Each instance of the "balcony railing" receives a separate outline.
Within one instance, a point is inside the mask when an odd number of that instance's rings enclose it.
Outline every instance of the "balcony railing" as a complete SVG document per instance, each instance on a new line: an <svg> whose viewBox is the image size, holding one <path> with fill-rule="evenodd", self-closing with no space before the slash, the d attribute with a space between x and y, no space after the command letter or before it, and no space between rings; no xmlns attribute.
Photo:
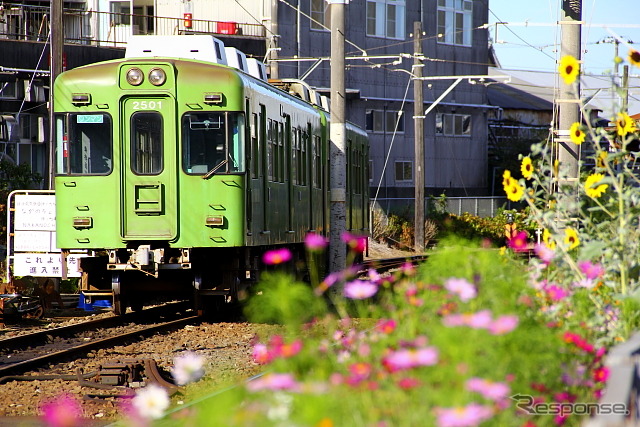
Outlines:
<svg viewBox="0 0 640 427"><path fill-rule="evenodd" d="M65 43L110 47L125 47L130 35L159 35L204 34L258 38L265 38L265 27L260 24L202 20L195 19L187 21L183 18L175 18L133 14L89 11L78 9L65 8L63 12L64 37ZM3 8L0 12L0 39L32 41L46 41L49 32L50 8L37 6L2 3Z"/></svg>

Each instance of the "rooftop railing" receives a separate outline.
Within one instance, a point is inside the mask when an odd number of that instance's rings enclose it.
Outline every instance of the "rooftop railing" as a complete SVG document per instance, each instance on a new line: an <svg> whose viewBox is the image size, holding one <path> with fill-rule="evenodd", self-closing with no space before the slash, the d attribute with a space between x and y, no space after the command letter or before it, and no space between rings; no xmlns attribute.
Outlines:
<svg viewBox="0 0 640 427"><path fill-rule="evenodd" d="M176 18L124 13L100 12L75 8L65 8L63 12L64 37L65 43L110 47L125 47L130 35L159 35L204 34L256 38L265 38L265 27L260 24ZM48 39L50 18L50 7L2 3L0 14L0 39L44 42Z"/></svg>

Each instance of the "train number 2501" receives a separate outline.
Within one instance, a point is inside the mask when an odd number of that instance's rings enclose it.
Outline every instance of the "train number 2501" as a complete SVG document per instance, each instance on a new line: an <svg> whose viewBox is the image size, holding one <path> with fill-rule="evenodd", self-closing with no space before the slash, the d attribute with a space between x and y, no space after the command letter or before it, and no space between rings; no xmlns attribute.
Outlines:
<svg viewBox="0 0 640 427"><path fill-rule="evenodd" d="M152 101L154 100L148 101L145 100L141 101L133 101L132 106L134 110L157 110L162 109L162 101Z"/></svg>

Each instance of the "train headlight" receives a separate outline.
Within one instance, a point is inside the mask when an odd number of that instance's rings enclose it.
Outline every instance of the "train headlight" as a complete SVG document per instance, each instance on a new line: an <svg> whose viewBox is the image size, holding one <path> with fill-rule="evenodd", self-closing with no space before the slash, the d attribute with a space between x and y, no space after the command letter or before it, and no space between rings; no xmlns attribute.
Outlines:
<svg viewBox="0 0 640 427"><path fill-rule="evenodd" d="M163 69L157 68L155 68L150 71L148 76L151 83L156 86L160 86L164 84L166 80L166 74Z"/></svg>
<svg viewBox="0 0 640 427"><path fill-rule="evenodd" d="M144 79L144 75L142 71L138 68L132 68L127 71L126 76L127 82L132 85L136 86L141 85Z"/></svg>

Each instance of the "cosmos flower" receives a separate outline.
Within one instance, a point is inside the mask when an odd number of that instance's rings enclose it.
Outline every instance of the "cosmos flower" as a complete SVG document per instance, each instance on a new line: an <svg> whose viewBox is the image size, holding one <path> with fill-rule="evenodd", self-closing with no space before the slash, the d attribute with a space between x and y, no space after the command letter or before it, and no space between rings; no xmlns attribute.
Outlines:
<svg viewBox="0 0 640 427"><path fill-rule="evenodd" d="M635 122L627 113L623 112L622 113L618 113L616 121L616 129L619 136L625 137L629 133L635 132L636 128Z"/></svg>
<svg viewBox="0 0 640 427"><path fill-rule="evenodd" d="M595 173L588 176L584 184L586 193L589 197L593 198L597 198L601 196L605 192L608 187L608 184L598 184L604 179L604 175L599 173Z"/></svg>
<svg viewBox="0 0 640 427"><path fill-rule="evenodd" d="M492 417L493 411L491 407L474 403L472 403L464 407L446 408L435 408L438 427L473 427Z"/></svg>
<svg viewBox="0 0 640 427"><path fill-rule="evenodd" d="M82 408L79 401L72 396L66 393L57 397L56 399L45 402L40 406L43 414L43 420L46 426L51 427L72 427L82 425L82 417L83 415Z"/></svg>
<svg viewBox="0 0 640 427"><path fill-rule="evenodd" d="M594 381L599 382L606 382L609 376L609 368L603 366L598 368L593 372L593 377Z"/></svg>
<svg viewBox="0 0 640 427"><path fill-rule="evenodd" d="M522 159L521 166L521 172L524 178L528 180L531 179L535 170L531 161L530 157L527 156Z"/></svg>
<svg viewBox="0 0 640 427"><path fill-rule="evenodd" d="M132 401L132 405L137 411L140 416L146 419L158 419L162 417L164 412L170 405L170 399L166 390L158 385L150 384L137 392Z"/></svg>
<svg viewBox="0 0 640 427"><path fill-rule="evenodd" d="M565 84L570 85L574 83L579 74L580 70L580 66L578 60L574 57L570 55L566 55L561 58L559 68L559 72L565 83Z"/></svg>
<svg viewBox="0 0 640 427"><path fill-rule="evenodd" d="M636 50L632 49L630 49L628 55L628 59L631 64L637 67L640 67L640 52Z"/></svg>
<svg viewBox="0 0 640 427"><path fill-rule="evenodd" d="M507 178L504 186L504 190L507 195L508 199L515 202L520 201L524 193L524 189L518 182L518 181L513 178ZM504 185L504 180L503 183Z"/></svg>
<svg viewBox="0 0 640 427"><path fill-rule="evenodd" d="M204 374L204 369L203 365L204 361L203 357L197 354L189 352L175 358L174 363L174 367L172 373L174 379L177 384L184 385L199 380Z"/></svg>
<svg viewBox="0 0 640 427"><path fill-rule="evenodd" d="M455 278L451 278L446 281L444 285L445 289L451 293L456 294L464 303L476 297L477 296L477 292L474 285L469 282L465 279Z"/></svg>
<svg viewBox="0 0 640 427"><path fill-rule="evenodd" d="M594 264L589 261L578 262L578 266L581 272L585 275L587 279L592 280L604 276L604 269L601 264Z"/></svg>
<svg viewBox="0 0 640 427"><path fill-rule="evenodd" d="M274 356L272 352L268 348L264 343L258 343L253 346L252 356L255 363L262 364L268 364L273 360Z"/></svg>
<svg viewBox="0 0 640 427"><path fill-rule="evenodd" d="M430 366L435 365L438 361L438 351L433 347L424 347L422 348L406 348L394 351L391 352L384 357L382 362L385 367L391 372L410 369L421 366Z"/></svg>
<svg viewBox="0 0 640 427"><path fill-rule="evenodd" d="M527 233L524 231L520 231L512 238L508 240L508 244L510 248L517 252L524 252L528 250L528 246Z"/></svg>
<svg viewBox="0 0 640 427"><path fill-rule="evenodd" d="M516 328L519 322L519 318L515 315L503 315L494 320L490 325L489 328L490 333L494 335L502 335L512 331Z"/></svg>
<svg viewBox="0 0 640 427"><path fill-rule="evenodd" d="M362 253L366 248L367 240L367 236L360 236L352 234L348 232L343 232L341 235L341 240L347 243L350 250L356 253Z"/></svg>
<svg viewBox="0 0 640 427"><path fill-rule="evenodd" d="M506 398L510 392L510 388L506 383L497 382L475 377L467 380L466 385L467 390L479 393L486 398L495 401L500 401Z"/></svg>
<svg viewBox="0 0 640 427"><path fill-rule="evenodd" d="M249 391L254 392L266 390L270 390L275 391L279 390L294 391L298 391L300 387L292 374L284 373L268 373L260 377L249 382L246 387Z"/></svg>
<svg viewBox="0 0 640 427"><path fill-rule="evenodd" d="M362 300L371 297L377 293L378 289L377 285L367 281L358 280L354 280L345 284L344 289L344 295L346 298Z"/></svg>
<svg viewBox="0 0 640 427"><path fill-rule="evenodd" d="M268 265L275 265L283 263L288 261L292 259L292 254L290 250L286 248L281 248L279 249L270 250L264 253L263 258L263 262Z"/></svg>
<svg viewBox="0 0 640 427"><path fill-rule="evenodd" d="M393 319L381 319L377 322L376 326L376 330L381 332L385 334L389 334L393 332L396 328L397 326L397 322Z"/></svg>
<svg viewBox="0 0 640 427"><path fill-rule="evenodd" d="M576 230L572 228L568 228L566 229L565 230L565 237L564 242L568 247L569 250L576 248L580 243L580 241Z"/></svg>
<svg viewBox="0 0 640 427"><path fill-rule="evenodd" d="M555 251L547 246L548 245L544 244L535 244L534 249L535 253L545 265L549 265L553 259L555 255Z"/></svg>
<svg viewBox="0 0 640 427"><path fill-rule="evenodd" d="M584 132L583 127L579 122L576 122L571 125L569 132L570 138L573 143L577 145L581 145L584 141L586 137L586 133Z"/></svg>
<svg viewBox="0 0 640 427"><path fill-rule="evenodd" d="M305 237L305 246L308 251L313 252L322 252L326 247L328 243L326 238L320 234L314 233L308 233Z"/></svg>
<svg viewBox="0 0 640 427"><path fill-rule="evenodd" d="M557 285L553 284L548 284L543 287L543 289L549 299L555 302L560 301L570 295L569 291Z"/></svg>

